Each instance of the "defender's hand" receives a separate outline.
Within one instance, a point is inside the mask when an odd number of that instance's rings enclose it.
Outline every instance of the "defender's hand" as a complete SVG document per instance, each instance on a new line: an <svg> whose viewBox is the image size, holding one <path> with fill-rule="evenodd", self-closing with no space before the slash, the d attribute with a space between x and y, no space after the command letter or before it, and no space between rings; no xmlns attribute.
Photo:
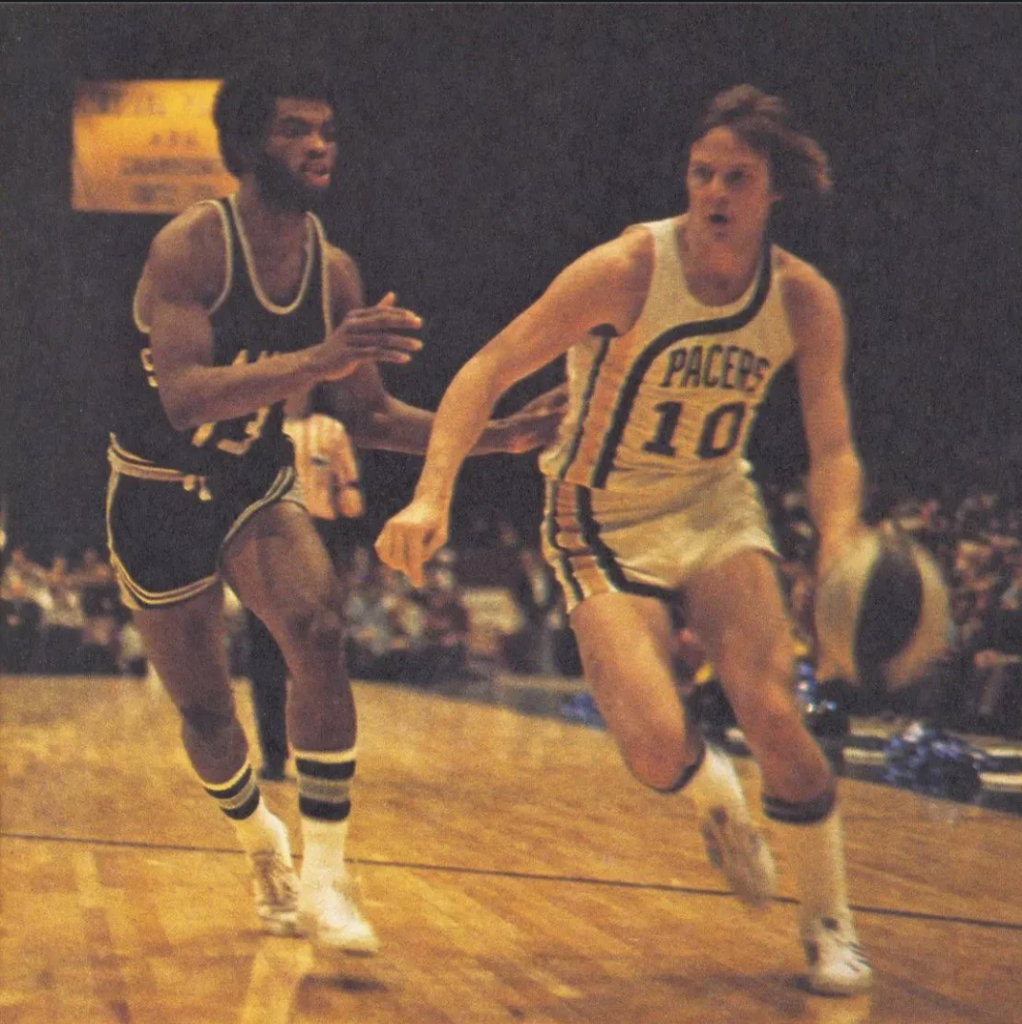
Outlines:
<svg viewBox="0 0 1022 1024"><path fill-rule="evenodd" d="M560 424L568 405L568 387L562 384L538 396L516 413L503 420L503 426L507 432L506 450L513 454L525 453L548 445L556 439Z"/></svg>
<svg viewBox="0 0 1022 1024"><path fill-rule="evenodd" d="M424 580L423 567L430 559L447 541L449 516L446 504L418 497L386 523L375 544L375 550L381 561L388 566L404 573L415 587L422 587Z"/></svg>
<svg viewBox="0 0 1022 1024"><path fill-rule="evenodd" d="M359 365L366 362L407 363L422 347L422 342L414 335L422 328L422 320L416 313L395 306L395 293L389 293L374 307L351 310L340 324L331 331L316 351L317 360L322 366L320 380L338 380L348 375Z"/></svg>

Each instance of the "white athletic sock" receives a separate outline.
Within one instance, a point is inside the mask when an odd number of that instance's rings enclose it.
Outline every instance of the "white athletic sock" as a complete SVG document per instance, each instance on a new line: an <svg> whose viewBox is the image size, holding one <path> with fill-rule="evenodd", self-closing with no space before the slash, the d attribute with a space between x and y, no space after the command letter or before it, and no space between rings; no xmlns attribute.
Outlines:
<svg viewBox="0 0 1022 1024"><path fill-rule="evenodd" d="M303 817L302 828L304 845L301 872L302 892L315 893L347 881L347 868L345 858L345 851L348 828L348 821L325 821Z"/></svg>
<svg viewBox="0 0 1022 1024"><path fill-rule="evenodd" d="M790 842L800 893L798 916L799 925L803 932L816 919L832 920L838 923L846 936L854 941L855 935L849 908L841 816L837 808L821 821L808 824L782 825Z"/></svg>
<svg viewBox="0 0 1022 1024"><path fill-rule="evenodd" d="M702 764L684 786L683 792L691 798L700 814L712 807L723 806L732 810L748 815L747 802L731 760L725 752L707 742Z"/></svg>
<svg viewBox="0 0 1022 1024"><path fill-rule="evenodd" d="M249 853L280 848L282 837L286 840L287 830L282 821L269 810L264 801L260 799L259 803L254 812L246 818L233 822L241 845Z"/></svg>
<svg viewBox="0 0 1022 1024"><path fill-rule="evenodd" d="M356 750L350 749L337 751L317 751L295 750L295 761L298 778L299 809L302 825L304 847L301 876L303 896L311 896L332 886L343 886L347 880L345 852L351 803L351 787L356 768Z"/></svg>
<svg viewBox="0 0 1022 1024"><path fill-rule="evenodd" d="M222 783L210 783L199 778L204 788L231 821L242 846L249 853L287 846L287 831L282 822L270 812L263 800L250 764L247 759L233 777Z"/></svg>

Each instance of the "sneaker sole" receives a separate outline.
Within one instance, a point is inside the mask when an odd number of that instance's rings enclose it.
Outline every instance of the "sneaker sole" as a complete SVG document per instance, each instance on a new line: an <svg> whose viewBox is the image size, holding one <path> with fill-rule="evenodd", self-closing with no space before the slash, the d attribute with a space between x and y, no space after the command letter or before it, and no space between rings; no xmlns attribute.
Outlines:
<svg viewBox="0 0 1022 1024"><path fill-rule="evenodd" d="M332 939L328 934L324 934L314 922L310 923L299 918L296 922L294 934L299 937L307 938L313 945L320 949L341 952L351 956L368 957L376 955L379 951L379 941L375 939L352 940L348 939Z"/></svg>
<svg viewBox="0 0 1022 1024"><path fill-rule="evenodd" d="M299 935L298 925L294 918L284 920L267 918L263 917L260 920L263 931L269 934L279 937L295 937Z"/></svg>
<svg viewBox="0 0 1022 1024"><path fill-rule="evenodd" d="M811 992L818 995L833 997L845 997L866 994L871 990L873 983L872 974L850 985L822 983L810 977L808 981L808 987Z"/></svg>

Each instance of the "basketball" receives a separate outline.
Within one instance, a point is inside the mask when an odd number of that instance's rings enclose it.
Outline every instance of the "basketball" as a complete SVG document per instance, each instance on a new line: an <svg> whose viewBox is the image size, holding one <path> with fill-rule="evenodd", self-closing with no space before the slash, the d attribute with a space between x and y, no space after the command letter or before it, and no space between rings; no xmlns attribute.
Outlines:
<svg viewBox="0 0 1022 1024"><path fill-rule="evenodd" d="M821 668L856 685L879 680L888 689L895 692L912 684L947 650L952 639L948 592L937 563L920 545L890 522L868 530L853 542L816 588L814 617Z"/></svg>

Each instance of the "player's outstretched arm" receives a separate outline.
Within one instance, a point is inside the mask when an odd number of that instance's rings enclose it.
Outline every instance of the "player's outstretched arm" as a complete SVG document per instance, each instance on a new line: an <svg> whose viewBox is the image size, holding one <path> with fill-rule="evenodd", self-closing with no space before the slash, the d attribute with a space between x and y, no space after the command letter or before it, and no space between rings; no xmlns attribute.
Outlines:
<svg viewBox="0 0 1022 1024"><path fill-rule="evenodd" d="M405 403L388 392L376 363L380 361L405 362L405 359L364 361L318 388L317 405L343 421L352 440L360 447L387 450L410 454L423 454L426 450L434 420L434 412ZM534 400L514 415L487 422L469 454L520 453L548 444L554 438L563 411L564 397L562 389L555 389ZM328 246L327 253L332 308L342 315L345 310L355 310L344 319L350 319L365 307L364 291L358 268L352 259L334 246ZM393 305L397 299L390 292L379 305Z"/></svg>
<svg viewBox="0 0 1022 1024"><path fill-rule="evenodd" d="M476 445L499 398L513 385L559 357L597 323L613 322L627 329L636 313L633 308L635 262L621 243L612 243L586 254L560 274L537 302L520 315L470 359L454 377L439 406L426 457L412 502L386 524L375 545L382 562L405 573L416 587L422 585L424 564L447 542L450 505L460 468Z"/></svg>

